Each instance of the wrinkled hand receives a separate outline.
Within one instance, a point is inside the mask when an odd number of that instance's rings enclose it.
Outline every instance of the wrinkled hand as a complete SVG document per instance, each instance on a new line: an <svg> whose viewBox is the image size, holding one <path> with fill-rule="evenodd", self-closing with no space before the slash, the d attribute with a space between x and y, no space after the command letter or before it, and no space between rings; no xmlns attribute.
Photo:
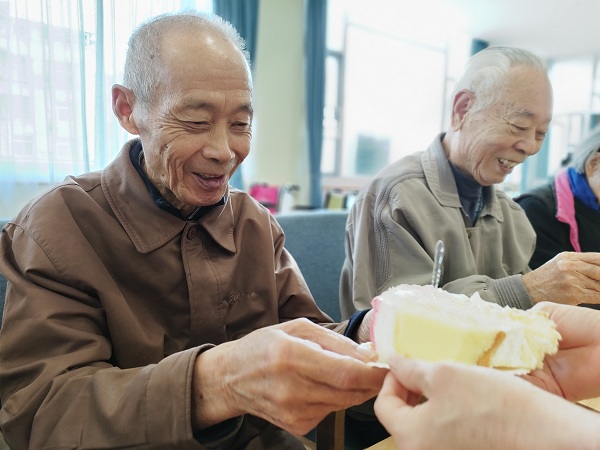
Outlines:
<svg viewBox="0 0 600 450"><path fill-rule="evenodd" d="M537 370L523 377L529 381L544 389L573 401L592 398L600 396L600 312L586 308L561 305L554 303L545 302L534 306L534 309L540 309L545 310L556 324L562 339L559 343L559 351L554 355L550 355L545 358L543 369Z"/></svg>
<svg viewBox="0 0 600 450"><path fill-rule="evenodd" d="M534 303L545 301L575 305L583 303L600 303L600 253L585 253L563 252L535 270L523 275L523 282Z"/></svg>
<svg viewBox="0 0 600 450"><path fill-rule="evenodd" d="M453 363L431 363L397 357L390 362L391 370L385 378L384 385L375 402L375 414L393 437L398 448L404 450L429 448L438 450L449 449L492 449L575 448L571 445L581 439L592 438L599 429L596 414L534 387L518 377L492 369ZM420 393L429 400L415 406L414 397ZM583 433L573 431L581 425Z"/></svg>
<svg viewBox="0 0 600 450"><path fill-rule="evenodd" d="M247 413L258 416L294 434L304 434L316 426L328 413L361 403L376 395L381 386L387 370L365 364L375 356L347 338L304 319L297 319L292 321L254 331L241 339L220 345L201 354L196 361L193 382L195 395L194 406L195 427L202 428Z"/></svg>

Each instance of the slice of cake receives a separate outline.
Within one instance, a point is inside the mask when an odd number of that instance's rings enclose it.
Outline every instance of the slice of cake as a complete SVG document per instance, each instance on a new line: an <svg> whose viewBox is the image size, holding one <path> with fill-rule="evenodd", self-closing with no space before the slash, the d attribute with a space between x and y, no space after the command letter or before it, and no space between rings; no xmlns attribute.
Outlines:
<svg viewBox="0 0 600 450"><path fill-rule="evenodd" d="M502 306L482 300L477 293L470 297L458 294L452 294L434 286L402 285L390 289L373 299L374 317L371 326L371 341L379 357L379 362L386 363L391 355L398 353L407 357L432 361L449 360L524 373L542 367L544 357L557 351L560 337L555 324L544 311L526 311Z"/></svg>

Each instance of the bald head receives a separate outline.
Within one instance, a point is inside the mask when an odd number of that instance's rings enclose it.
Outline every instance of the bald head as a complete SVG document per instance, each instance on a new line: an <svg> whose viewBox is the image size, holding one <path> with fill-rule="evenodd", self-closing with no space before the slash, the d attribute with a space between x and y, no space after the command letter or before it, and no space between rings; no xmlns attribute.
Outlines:
<svg viewBox="0 0 600 450"><path fill-rule="evenodd" d="M250 74L248 53L245 49L245 43L233 26L216 15L188 11L188 12L161 15L151 19L138 27L129 39L127 55L124 72L124 85L134 93L138 101L145 106L149 105L155 93L166 81L165 65L173 63L173 58L179 56L177 63L181 71L192 70L204 61L205 51L222 53L224 57L238 59Z"/></svg>
<svg viewBox="0 0 600 450"><path fill-rule="evenodd" d="M543 60L534 54L526 50L512 47L489 47L472 56L467 63L463 75L458 81L454 89L453 97L462 90L467 90L475 94L475 103L472 108L475 111L483 109L499 101L503 91L502 87L509 81L512 69L516 67L528 68L539 73L545 84L550 85L547 73L547 67Z"/></svg>

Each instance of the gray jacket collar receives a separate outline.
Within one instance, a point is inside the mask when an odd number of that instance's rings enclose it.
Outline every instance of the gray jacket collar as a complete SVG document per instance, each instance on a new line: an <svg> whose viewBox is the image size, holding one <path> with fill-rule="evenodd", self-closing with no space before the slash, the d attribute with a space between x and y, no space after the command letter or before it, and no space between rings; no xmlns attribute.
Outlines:
<svg viewBox="0 0 600 450"><path fill-rule="evenodd" d="M440 133L433 141L425 152L422 153L421 159L425 177L432 193L441 205L451 207L462 208L459 197L454 177L446 155L443 148L442 143L445 133ZM498 193L494 185L483 188L484 202L484 206L480 216L491 215L500 221L504 220L501 208L496 198Z"/></svg>

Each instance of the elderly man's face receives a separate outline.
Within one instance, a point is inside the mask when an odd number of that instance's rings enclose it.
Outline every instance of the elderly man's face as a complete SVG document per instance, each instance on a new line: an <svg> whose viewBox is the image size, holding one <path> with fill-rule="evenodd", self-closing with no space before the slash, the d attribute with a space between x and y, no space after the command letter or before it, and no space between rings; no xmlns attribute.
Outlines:
<svg viewBox="0 0 600 450"><path fill-rule="evenodd" d="M502 182L513 170L517 165L523 163L527 157L536 154L540 149L552 116L552 94L551 87L545 75L526 67L513 67L508 79L502 89L500 101L477 112L469 111L464 117L459 128L460 137L457 147L452 149L449 156L452 163L464 172L469 174L481 185L486 186Z"/></svg>
<svg viewBox="0 0 600 450"><path fill-rule="evenodd" d="M217 203L225 193L231 176L250 151L252 111L251 102L251 78L242 53L218 35L200 35L173 33L165 37L162 57L166 77L140 127L140 137L144 148L145 162L144 169L162 195L185 214L190 213L197 207Z"/></svg>

